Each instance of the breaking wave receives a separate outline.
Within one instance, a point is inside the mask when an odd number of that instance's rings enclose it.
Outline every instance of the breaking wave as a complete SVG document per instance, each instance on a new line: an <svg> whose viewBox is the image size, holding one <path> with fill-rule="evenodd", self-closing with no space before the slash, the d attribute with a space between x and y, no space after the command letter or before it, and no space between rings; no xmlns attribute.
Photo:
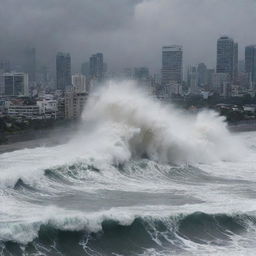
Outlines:
<svg viewBox="0 0 256 256"><path fill-rule="evenodd" d="M43 147L32 149L25 149L0 155L0 255L6 256L15 255L64 255L123 256L138 255L142 256L179 255L198 255L211 252L214 256L216 251L223 250L223 255L251 248L254 254L254 242L256 222L253 200L256 194L254 190L256 182L255 172L252 162L255 163L255 149L246 147L240 137L230 133L223 118L213 111L202 111L193 115L189 115L173 106L161 104L131 82L110 82L106 86L91 95L83 113L81 127L67 143L52 147ZM250 134L245 140L254 146L255 142ZM236 214L241 208L244 212Z"/></svg>
<svg viewBox="0 0 256 256"><path fill-rule="evenodd" d="M244 147L229 132L223 118L213 111L205 110L193 116L187 114L169 105L167 106L162 104L150 97L131 82L125 82L117 84L113 82L109 82L109 84L98 92L94 97L91 97L83 115L83 119L85 123L94 123L94 129L99 129L102 133L106 133L104 137L111 138L111 142L118 148L119 155L113 154L114 158L120 161L124 160L128 160L132 157L139 158L146 157L152 160L164 163L173 163L177 164L184 163L209 162L223 160L233 160L241 156ZM236 149L238 146L240 149L238 154Z"/></svg>
<svg viewBox="0 0 256 256"><path fill-rule="evenodd" d="M128 255L142 255L147 249L156 250L159 256L161 252L170 252L162 255L171 255L171 252L192 252L196 247L211 246L217 246L220 250L231 243L238 235L242 238L249 229L255 229L256 220L254 216L244 215L232 215L218 214L212 215L200 212L191 214L181 214L169 217L156 217L144 216L124 217L98 216L99 219L94 218L70 217L62 220L53 218L48 220L44 223L38 223L18 225L14 223L6 225L5 230L1 227L0 237L2 241L0 244L1 251L0 255Z"/></svg>
<svg viewBox="0 0 256 256"><path fill-rule="evenodd" d="M94 166L95 170L106 170L123 164L131 160L148 159L163 164L178 165L182 164L193 165L199 163L210 163L218 161L237 161L243 158L248 153L241 141L229 132L223 118L213 111L202 111L194 115L189 115L169 105L164 105L155 100L137 87L131 82L124 82L118 83L111 82L89 98L89 101L85 108L80 129L68 143L54 147L48 148L27 149L9 153L2 154L0 158L2 168L0 186L14 186L19 179L32 183L36 179L41 179L46 169L74 165L78 162L84 162L89 166Z"/></svg>

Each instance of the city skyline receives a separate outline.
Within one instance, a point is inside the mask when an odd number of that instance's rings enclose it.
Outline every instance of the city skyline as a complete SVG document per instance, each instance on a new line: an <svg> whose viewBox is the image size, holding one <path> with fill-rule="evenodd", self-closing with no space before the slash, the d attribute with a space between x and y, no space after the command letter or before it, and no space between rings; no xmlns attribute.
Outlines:
<svg viewBox="0 0 256 256"><path fill-rule="evenodd" d="M108 64L103 61L103 53L96 53L92 54L88 61L81 64L80 73L72 68L70 53L57 52L56 59L55 74L50 72L47 67L41 67L41 70L36 70L36 48L30 48L26 49L25 53L30 53L25 55L24 66L18 71L28 73L29 89L41 87L56 89L66 91L77 86L71 80L71 75L85 75L86 88L88 84L95 85L93 81L100 83L112 78L124 78L133 79L154 87L161 85L157 90L163 91L159 94L165 94L171 96L172 93L177 94L182 94L182 86L188 86L190 94L199 95L201 90L212 90L226 96L231 95L231 85L238 85L241 87L254 90L255 84L255 53L253 52L248 55L248 49L256 47L251 45L245 47L244 51L243 60L239 62L239 69L238 66L238 43L234 39L227 36L222 36L216 40L216 69L213 69L202 62L185 67L184 62L183 45L168 45L162 47L162 56L161 75L158 79L159 74L150 73L149 69L145 66L137 67L131 67L124 69L119 73L106 73ZM11 69L14 75L15 70L10 68L10 62L1 61L2 72L8 74L4 69ZM250 70L247 69L250 64ZM84 87L79 85L78 87Z"/></svg>
<svg viewBox="0 0 256 256"><path fill-rule="evenodd" d="M186 1L174 0L124 1L111 0L106 3L101 1L88 4L89 0L63 1L56 0L54 4L48 0L42 2L26 0L19 4L16 0L2 2L4 12L0 16L0 27L4 34L0 50L0 56L5 59L11 56L10 61L22 58L20 53L28 46L36 48L38 59L45 65L52 65L53 56L59 51L71 52L75 70L80 70L80 64L90 57L93 52L103 52L107 61L111 65L109 69L114 70L131 66L147 66L154 71L159 70L161 59L159 55L162 46L167 44L181 44L184 48L184 64L190 64L204 62L210 67L215 67L215 39L223 35L228 35L238 41L240 46L240 60L241 56L241 49L256 42L256 36L247 28L253 25L256 21L253 11L256 4L255 1L249 0L243 1L233 0L221 1L217 0L207 1L198 0ZM15 7L21 5L20 11L14 14ZM112 8L119 9L113 15ZM73 13L73 19L67 18ZM99 14L99 5L101 10Z"/></svg>
<svg viewBox="0 0 256 256"><path fill-rule="evenodd" d="M54 75L56 68L56 55L62 51L56 52L52 61L48 66L44 65L40 62L40 58L36 55L37 49L34 47L28 48L27 46L22 52L25 57L22 63L10 62L10 59L6 58L0 59L0 70L7 72L11 71L20 72L31 73L31 68L33 72L33 77L30 81L35 82L36 73L38 73L40 69L43 70L46 68ZM215 39L215 47L214 56L212 60L211 58L212 65L208 65L209 61L201 61L193 63L185 63L184 59L186 59L186 53L188 53L184 48L183 44L179 45L174 44L170 43L169 46L181 46L183 55L182 58L182 62L183 76L187 69L192 66L196 66L202 63L206 64L209 68L217 70L218 56L215 52L218 52L218 41L222 38L228 37L232 41L234 41L234 47L236 47L236 67L233 67L236 69L236 73L238 72L239 66L241 63L246 61L246 52L245 54L247 48L253 46L255 47L256 43L250 43L246 45L241 49L240 43L236 40L228 35L223 35ZM90 60L93 56L98 54L90 54L88 60L84 60L80 63L74 64L73 56L68 52L72 58L71 74L80 73L90 77ZM150 69L150 66L143 65L138 65L132 64L129 66L124 66L116 70L110 70L112 73L113 71L122 72L128 68L144 67L148 68L150 73L154 74L161 73L162 65L162 58L161 56L162 52L159 52L159 59L161 60L157 69L154 70ZM33 50L32 60L28 59L27 52ZM109 66L110 62L106 63L104 61L103 66L103 72L106 72L106 65ZM30 64L30 68L28 68L27 61L33 61L34 67ZM161 46L162 51L167 46ZM7 71L5 69L7 66ZM105 52L104 55L105 58Z"/></svg>

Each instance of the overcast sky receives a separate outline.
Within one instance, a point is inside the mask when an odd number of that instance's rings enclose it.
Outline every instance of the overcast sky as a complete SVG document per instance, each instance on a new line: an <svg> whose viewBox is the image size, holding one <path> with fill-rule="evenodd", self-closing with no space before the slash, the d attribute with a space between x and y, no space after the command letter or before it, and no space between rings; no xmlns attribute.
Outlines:
<svg viewBox="0 0 256 256"><path fill-rule="evenodd" d="M216 57L216 41L218 37L224 34L231 36L239 42L240 58L244 55L244 46L248 44L256 44L256 0L115 0L1 0L0 9L0 29L1 33L0 48L0 59L13 59L20 54L25 46L36 46L38 60L45 64L54 66L54 59L57 51L70 51L75 70L83 62L87 60L92 53L103 52L106 61L111 69L119 69L124 67L147 66L153 71L159 70L161 61L161 49L162 45L182 44L184 48L184 64L196 64L200 62L205 62L211 67L215 67Z"/></svg>

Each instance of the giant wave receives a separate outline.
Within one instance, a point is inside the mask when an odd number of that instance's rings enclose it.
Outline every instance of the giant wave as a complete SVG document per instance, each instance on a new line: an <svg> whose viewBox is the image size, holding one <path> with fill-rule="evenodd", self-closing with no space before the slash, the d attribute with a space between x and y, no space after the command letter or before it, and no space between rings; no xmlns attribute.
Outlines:
<svg viewBox="0 0 256 256"><path fill-rule="evenodd" d="M253 255L255 247L254 242L256 224L255 217L256 209L254 200L256 195L255 148L256 143L253 134L235 135L229 132L224 119L213 111L205 110L195 114L189 114L170 105L161 104L131 82L116 82L112 81L91 95L83 113L80 128L69 141L57 146L26 149L0 154L0 255L92 255L96 256L125 255L156 256L177 255L217 255L241 255L241 252Z"/></svg>

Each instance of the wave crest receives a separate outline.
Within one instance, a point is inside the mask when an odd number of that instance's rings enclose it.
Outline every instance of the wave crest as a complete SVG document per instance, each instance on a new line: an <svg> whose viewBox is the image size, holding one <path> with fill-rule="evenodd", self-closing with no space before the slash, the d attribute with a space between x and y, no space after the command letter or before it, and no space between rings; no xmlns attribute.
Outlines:
<svg viewBox="0 0 256 256"><path fill-rule="evenodd" d="M37 249L46 248L52 252L46 255L55 255L53 250L57 250L62 253L70 255L80 255L86 253L85 255L111 255L114 253L118 255L136 255L143 252L144 250L153 248L159 251L168 249L171 250L189 250L199 246L208 245L219 246L228 245L234 237L241 236L244 240L243 235L248 231L250 227L255 226L256 222L255 217L244 214L225 215L227 214L216 214L212 215L200 212L191 214L180 214L173 216L166 217L140 216L120 216L117 218L113 215L102 215L92 218L78 216L55 219L50 219L43 223L33 223L25 225L18 225L13 223L8 225L10 231L5 233L5 237L3 237L3 230L0 235L6 247L10 249L10 242L17 247L21 242L26 246L22 249L28 253L33 247ZM68 254L66 250L70 250Z"/></svg>
<svg viewBox="0 0 256 256"><path fill-rule="evenodd" d="M233 160L240 156L244 148L240 142L229 133L228 129L223 117L212 111L203 111L195 115L189 115L175 108L171 105L164 105L150 97L143 91L137 87L131 82L122 82L120 83L110 82L103 89L99 90L96 95L91 97L83 115L83 119L85 123L91 122L95 124L95 130L100 130L113 143L113 147L118 147L123 152L121 161L134 157L147 157L152 160L167 163L185 163L205 162L223 160ZM113 155L116 161L119 155ZM101 142L107 139L100 137Z"/></svg>

